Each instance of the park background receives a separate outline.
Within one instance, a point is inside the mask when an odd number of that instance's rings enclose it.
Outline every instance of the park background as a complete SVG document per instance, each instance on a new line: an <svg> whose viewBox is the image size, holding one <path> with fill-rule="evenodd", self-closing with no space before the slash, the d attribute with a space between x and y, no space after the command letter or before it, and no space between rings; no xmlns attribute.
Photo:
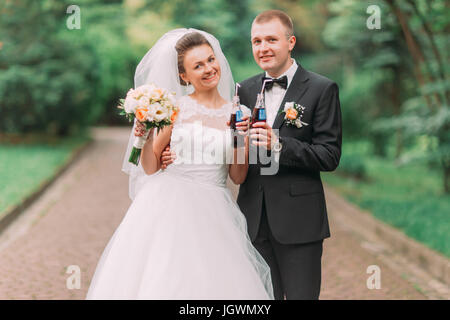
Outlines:
<svg viewBox="0 0 450 320"><path fill-rule="evenodd" d="M333 79L339 85L343 124L343 149L339 168L333 173L322 173L323 180L351 202L421 243L448 258L450 253L450 85L448 76L450 47L449 34L450 24L449 3L445 1L403 0L358 1L354 0L321 1L261 0L116 0L80 0L75 3L63 0L0 0L0 218L39 188L59 170L76 151L91 140L87 129L93 126L132 126L127 120L118 115L117 103L133 85L134 71L139 61L160 36L169 30L180 27L198 28L211 33L218 38L229 61L236 82L261 72L251 54L250 34L251 22L258 13L267 9L282 9L293 18L297 42L292 56L305 68ZM81 9L81 29L69 29L67 23L71 16L66 10L73 3ZM370 29L374 11L367 11L372 4L380 8L380 29Z"/></svg>

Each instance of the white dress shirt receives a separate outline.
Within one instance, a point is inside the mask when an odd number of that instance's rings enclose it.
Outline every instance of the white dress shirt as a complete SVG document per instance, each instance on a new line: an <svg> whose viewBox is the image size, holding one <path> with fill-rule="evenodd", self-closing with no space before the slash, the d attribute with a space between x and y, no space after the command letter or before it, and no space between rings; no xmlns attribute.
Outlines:
<svg viewBox="0 0 450 320"><path fill-rule="evenodd" d="M267 123L272 127L275 119L278 113L279 108L287 90L281 87L278 83L274 83L272 89L264 91L265 106L266 110ZM298 66L295 60L291 58L293 63L288 70L277 78L280 78L286 75L287 77L287 89L291 83L294 76L297 70ZM266 71L266 77L273 78L269 75Z"/></svg>

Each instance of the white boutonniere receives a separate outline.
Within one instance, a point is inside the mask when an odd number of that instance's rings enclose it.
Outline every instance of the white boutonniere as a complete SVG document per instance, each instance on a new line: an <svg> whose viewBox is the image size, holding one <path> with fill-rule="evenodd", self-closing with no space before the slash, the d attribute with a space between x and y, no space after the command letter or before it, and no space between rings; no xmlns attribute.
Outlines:
<svg viewBox="0 0 450 320"><path fill-rule="evenodd" d="M303 117L303 113L305 109L306 108L301 105L293 102L286 102L285 105L284 110L280 113L284 112L285 113L285 117L284 118L287 124L290 125L294 125L298 128L301 128L302 126L306 126L309 124L307 123L302 121L301 118Z"/></svg>

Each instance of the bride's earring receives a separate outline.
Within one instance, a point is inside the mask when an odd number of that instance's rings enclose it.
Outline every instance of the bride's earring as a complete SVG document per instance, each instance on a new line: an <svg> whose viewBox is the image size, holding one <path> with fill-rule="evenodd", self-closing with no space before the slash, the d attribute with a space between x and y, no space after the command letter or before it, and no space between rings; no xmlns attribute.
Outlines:
<svg viewBox="0 0 450 320"><path fill-rule="evenodd" d="M187 86L191 85L190 84L190 82L188 81L186 81Z"/></svg>

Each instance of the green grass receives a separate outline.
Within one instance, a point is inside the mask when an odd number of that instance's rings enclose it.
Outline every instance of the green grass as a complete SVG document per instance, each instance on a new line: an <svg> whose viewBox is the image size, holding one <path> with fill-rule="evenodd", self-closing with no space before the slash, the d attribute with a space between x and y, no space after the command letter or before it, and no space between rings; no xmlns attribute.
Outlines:
<svg viewBox="0 0 450 320"><path fill-rule="evenodd" d="M0 217L10 208L16 205L39 188L40 185L52 177L61 166L65 164L74 151L89 140L86 134L82 134L77 136L61 139L45 139L46 142L17 143L13 144L4 142L0 142Z"/></svg>
<svg viewBox="0 0 450 320"><path fill-rule="evenodd" d="M370 155L366 143L359 143L343 142L343 157L363 157L368 180L364 181L352 179L339 174L339 170L334 173L321 174L325 182L336 189L345 197L352 202L369 211L377 218L401 230L407 235L415 239L429 247L442 253L450 258L450 196L443 193L442 174L430 169L424 164L411 164L403 166L396 166L392 160L383 159Z"/></svg>

